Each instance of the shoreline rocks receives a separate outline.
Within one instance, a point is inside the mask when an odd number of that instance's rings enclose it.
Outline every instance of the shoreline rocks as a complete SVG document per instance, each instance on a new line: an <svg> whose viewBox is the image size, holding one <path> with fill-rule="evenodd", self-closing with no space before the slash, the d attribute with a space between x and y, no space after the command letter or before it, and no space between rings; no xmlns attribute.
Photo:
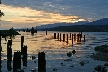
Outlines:
<svg viewBox="0 0 108 72"><path fill-rule="evenodd" d="M108 54L104 53L99 53L95 54L89 56L95 60L101 61L105 61L108 62Z"/></svg>
<svg viewBox="0 0 108 72"><path fill-rule="evenodd" d="M94 50L98 52L99 53L95 53L92 55L89 56L95 60L101 61L105 61L108 62L108 45L106 43L105 45L97 46L96 46Z"/></svg>
<svg viewBox="0 0 108 72"><path fill-rule="evenodd" d="M105 45L97 46L96 46L94 50L97 51L104 53L108 53L108 45L106 43Z"/></svg>

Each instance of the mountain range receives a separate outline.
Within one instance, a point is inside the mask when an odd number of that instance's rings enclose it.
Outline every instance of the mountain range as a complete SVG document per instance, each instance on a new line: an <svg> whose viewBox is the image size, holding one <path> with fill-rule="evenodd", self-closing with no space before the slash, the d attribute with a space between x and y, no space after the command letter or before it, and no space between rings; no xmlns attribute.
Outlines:
<svg viewBox="0 0 108 72"><path fill-rule="evenodd" d="M108 18L105 18L95 21L84 24L85 25L108 25Z"/></svg>
<svg viewBox="0 0 108 72"><path fill-rule="evenodd" d="M88 21L78 21L80 22L70 23L64 23L66 22L62 23L59 23L49 24L38 26L34 27L37 29L41 29L50 28L61 26L69 26L76 25L80 25L85 24L90 22Z"/></svg>
<svg viewBox="0 0 108 72"><path fill-rule="evenodd" d="M108 25L108 18L104 18L99 20L91 22L87 21L81 21L73 23L59 23L49 24L33 27L36 29L40 29L38 30L42 29L44 29L48 28L46 29L51 28L62 26L67 26L80 25Z"/></svg>

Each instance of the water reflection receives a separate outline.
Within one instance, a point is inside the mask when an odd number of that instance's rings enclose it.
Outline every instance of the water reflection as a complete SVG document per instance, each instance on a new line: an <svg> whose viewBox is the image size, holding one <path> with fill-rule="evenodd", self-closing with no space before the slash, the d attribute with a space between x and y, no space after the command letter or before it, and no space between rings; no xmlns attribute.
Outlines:
<svg viewBox="0 0 108 72"><path fill-rule="evenodd" d="M16 39L12 39L12 57L14 54L14 52L19 51L21 51L21 36L24 36L24 45L27 45L27 54L29 54L24 56L25 59L22 59L23 63L23 66L28 67L25 69L30 69L32 68L37 69L38 65L37 64L37 58L35 59L36 63L35 64L33 59L32 61L30 58L27 57L32 56L37 56L38 53L42 51L44 51L46 55L46 68L48 68L49 69L55 67L59 67L60 69L59 64L61 67L61 63L65 64L70 65L70 62L67 63L63 61L70 58L67 57L67 53L73 50L77 51L76 52L75 55L70 57L74 63L74 64L78 64L76 63L85 57L85 56L90 54L94 52L93 49L95 45L96 47L96 45L101 43L102 42L106 39L108 39L107 37L103 37L103 35L100 36L99 34L96 35L92 34L92 32L89 36L88 33L84 33L86 36L86 41L85 45L84 42L78 43L77 38L74 42L72 47L72 40L69 39L68 44L65 42L61 41L61 42L57 39L53 39L53 33L55 32L49 32L46 36L45 32L38 32L38 33L33 35L32 37L31 34L31 33L20 32L21 34L22 35L18 35L14 38ZM1 53L3 53L3 57L1 58L6 58L7 52L7 44L3 44L7 42L3 39L2 40L2 47L4 52ZM8 65L7 69L10 71L12 67L12 61L9 61L9 59L7 59L7 67ZM66 33L70 34L67 32L61 32L61 34L68 34ZM106 40L105 43L107 42ZM47 72L47 69L46 70L46 72ZM100 38L100 42L99 40ZM99 35L99 38L98 36Z"/></svg>

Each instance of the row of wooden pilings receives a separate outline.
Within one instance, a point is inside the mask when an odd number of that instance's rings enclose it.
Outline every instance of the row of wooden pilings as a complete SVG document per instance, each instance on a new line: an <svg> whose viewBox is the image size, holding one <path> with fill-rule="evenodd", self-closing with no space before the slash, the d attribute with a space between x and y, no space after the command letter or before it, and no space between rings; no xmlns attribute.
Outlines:
<svg viewBox="0 0 108 72"><path fill-rule="evenodd" d="M82 36L82 32L79 32L79 34L73 33L75 34L71 34L70 32L70 36L67 34L60 35L62 34L60 33L54 33L54 39L59 39L57 40L61 42L62 41L67 43L68 45L69 41L68 40L72 40L72 47L75 40L78 42L85 42L85 36L86 35ZM70 38L71 39L69 39L69 38ZM82 40L82 38L83 38L83 39Z"/></svg>
<svg viewBox="0 0 108 72"><path fill-rule="evenodd" d="M23 68L22 70L21 67L21 63L22 65L21 60L23 61L23 66L27 67L27 46L24 45L24 36L21 36L21 51L14 52L13 63L13 68L12 67L11 65L12 61L12 39L8 40L7 45L7 70L10 71L13 69L13 70L13 72L24 72ZM45 53L43 52L39 52L38 55L38 72L46 72L46 66ZM2 49L1 44L1 35L0 37L0 71L2 72L1 69L2 65L1 67L2 60L1 62L1 53Z"/></svg>

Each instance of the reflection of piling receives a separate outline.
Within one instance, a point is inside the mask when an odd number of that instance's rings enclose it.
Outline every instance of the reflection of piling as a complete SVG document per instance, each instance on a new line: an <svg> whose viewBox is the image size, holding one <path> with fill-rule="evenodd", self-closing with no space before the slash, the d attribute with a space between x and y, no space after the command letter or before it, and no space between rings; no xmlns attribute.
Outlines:
<svg viewBox="0 0 108 72"><path fill-rule="evenodd" d="M84 43L85 41L85 34L84 36Z"/></svg>
<svg viewBox="0 0 108 72"><path fill-rule="evenodd" d="M18 52L14 52L13 65L13 72L17 72L17 69L21 69L21 52L17 51Z"/></svg>
<svg viewBox="0 0 108 72"><path fill-rule="evenodd" d="M68 33L67 35L67 45L68 43Z"/></svg>
<svg viewBox="0 0 108 72"><path fill-rule="evenodd" d="M21 36L21 54L23 51L23 46L24 40L24 36Z"/></svg>
<svg viewBox="0 0 108 72"><path fill-rule="evenodd" d="M10 71L12 70L11 62L13 61L7 60L7 70Z"/></svg>
<svg viewBox="0 0 108 72"><path fill-rule="evenodd" d="M54 33L54 39L56 39L56 33Z"/></svg>
<svg viewBox="0 0 108 72"><path fill-rule="evenodd" d="M65 34L63 34L63 42L65 42Z"/></svg>
<svg viewBox="0 0 108 72"><path fill-rule="evenodd" d="M72 47L73 45L73 33L72 35Z"/></svg>
<svg viewBox="0 0 108 72"><path fill-rule="evenodd" d="M59 34L58 32L57 36L58 42L59 40Z"/></svg>
<svg viewBox="0 0 108 72"><path fill-rule="evenodd" d="M40 53L39 51L38 56L38 72L46 72L46 66L45 53L43 52Z"/></svg>
<svg viewBox="0 0 108 72"><path fill-rule="evenodd" d="M46 31L46 36L47 34L47 29Z"/></svg>
<svg viewBox="0 0 108 72"><path fill-rule="evenodd" d="M27 66L27 46L23 46L23 51L22 55L23 53L23 59L22 57L23 62L23 66Z"/></svg>
<svg viewBox="0 0 108 72"><path fill-rule="evenodd" d="M70 41L71 39L71 32L70 34Z"/></svg>

